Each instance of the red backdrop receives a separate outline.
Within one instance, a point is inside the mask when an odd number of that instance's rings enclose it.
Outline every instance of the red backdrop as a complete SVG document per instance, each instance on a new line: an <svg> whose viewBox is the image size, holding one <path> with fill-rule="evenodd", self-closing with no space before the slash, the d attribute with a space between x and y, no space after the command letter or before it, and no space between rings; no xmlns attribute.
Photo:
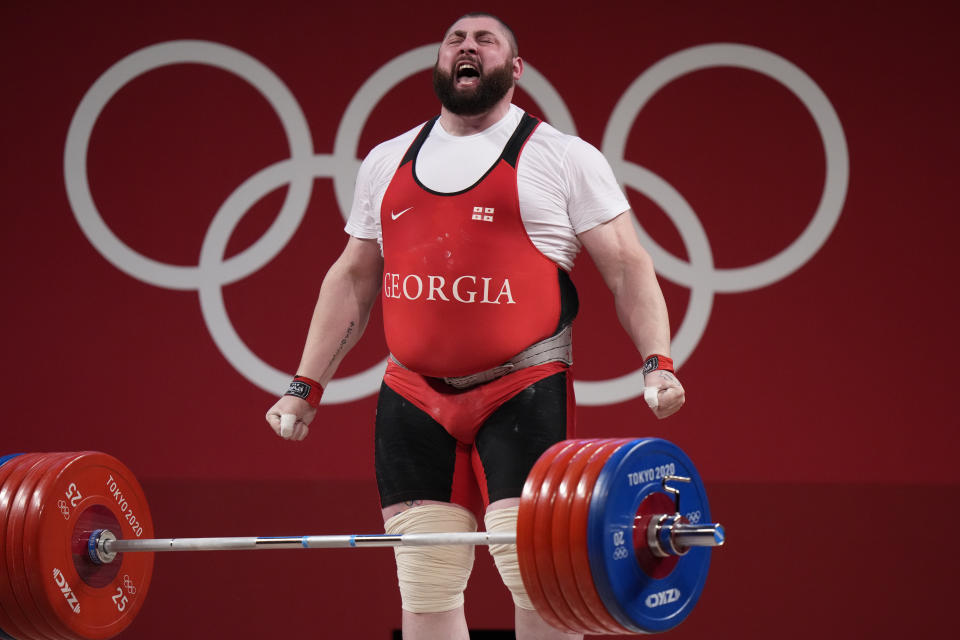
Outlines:
<svg viewBox="0 0 960 640"><path fill-rule="evenodd" d="M714 631L745 638L888 637L953 628L946 610L960 564L942 539L958 525L957 421L949 398L954 384L957 203L952 183L957 145L954 4L734 2L487 3L515 29L528 67L518 102L604 150L616 168L656 257L671 314L688 402L680 414L662 423L612 381L640 364L612 311L611 298L585 254L572 273L582 299L575 354L579 401L578 436L660 436L679 444L697 463L730 543L718 553L699 607L673 635L678 638ZM0 451L100 449L117 456L135 471L147 490L160 536L367 532L380 526L372 464L373 383L344 381L335 395L357 397L325 406L304 444L283 443L261 419L296 364L320 280L346 240L341 227L357 161L378 141L406 130L437 112L426 67L443 29L469 5L427 10L393 2L339 5L210 1L147 6L127 3L7 2L0 9L3 230L0 251L4 289L2 395L6 413ZM388 637L400 618L389 551L161 556L144 611L124 637ZM468 593L468 619L476 629L510 626L509 603L487 558L480 560ZM386 355L379 312L340 374L371 374Z"/></svg>

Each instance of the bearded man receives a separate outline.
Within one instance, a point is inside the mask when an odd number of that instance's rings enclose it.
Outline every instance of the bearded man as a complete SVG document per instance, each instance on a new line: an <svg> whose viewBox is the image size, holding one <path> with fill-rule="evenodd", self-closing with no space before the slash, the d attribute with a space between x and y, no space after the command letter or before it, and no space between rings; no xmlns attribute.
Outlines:
<svg viewBox="0 0 960 640"><path fill-rule="evenodd" d="M617 315L643 360L648 402L659 419L675 413L684 402L684 391L672 368L668 314L651 260L636 236L629 205L608 163L597 149L579 138L562 133L511 103L524 68L514 33L502 20L487 13L470 13L457 20L443 36L432 81L441 105L439 116L372 149L359 170L344 251L324 278L295 380L267 414L267 422L282 438L302 440L315 416L322 391L351 347L360 339L376 299L382 298L385 336L391 353L379 395L375 429L375 465L385 530L392 534L477 530L477 521L470 507L468 482L476 478L485 506L484 519L487 531L515 530L518 504L525 478L538 457L555 442L572 436L574 407L571 372L571 325L578 309L577 293L568 274L581 247L586 248L613 294ZM473 546L396 547L404 638L468 639L463 594L474 561ZM533 608L520 577L514 545L494 545L489 548L514 601L517 636L520 640L579 637L546 625Z"/></svg>

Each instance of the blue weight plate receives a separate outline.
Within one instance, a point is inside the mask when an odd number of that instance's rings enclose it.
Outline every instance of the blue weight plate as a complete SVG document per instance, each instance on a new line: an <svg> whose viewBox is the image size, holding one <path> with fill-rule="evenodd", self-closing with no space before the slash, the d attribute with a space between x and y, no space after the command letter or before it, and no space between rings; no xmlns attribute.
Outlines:
<svg viewBox="0 0 960 640"><path fill-rule="evenodd" d="M675 445L659 438L640 439L622 447L609 458L598 476L591 500L587 526L587 542L590 564L597 591L610 614L622 625L636 632L663 632L681 623L695 606L705 583L710 561L710 548L691 548L667 575L657 579L642 571L633 547L633 527L640 503L650 494L663 491L662 479L665 474L691 478L691 483L674 482L669 485L680 490L680 512L692 523L711 522L704 486L691 460Z"/></svg>

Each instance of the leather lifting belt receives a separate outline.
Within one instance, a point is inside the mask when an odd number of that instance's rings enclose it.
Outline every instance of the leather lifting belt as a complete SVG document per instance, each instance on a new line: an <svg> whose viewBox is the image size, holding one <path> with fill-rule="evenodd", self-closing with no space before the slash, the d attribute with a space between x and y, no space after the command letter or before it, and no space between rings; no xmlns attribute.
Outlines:
<svg viewBox="0 0 960 640"><path fill-rule="evenodd" d="M572 325L568 324L557 333L528 347L506 362L486 370L465 376L441 378L445 383L457 389L465 389L494 380L511 372L538 365L554 362L562 362L568 365L572 365ZM391 353L390 358L399 366L406 368Z"/></svg>

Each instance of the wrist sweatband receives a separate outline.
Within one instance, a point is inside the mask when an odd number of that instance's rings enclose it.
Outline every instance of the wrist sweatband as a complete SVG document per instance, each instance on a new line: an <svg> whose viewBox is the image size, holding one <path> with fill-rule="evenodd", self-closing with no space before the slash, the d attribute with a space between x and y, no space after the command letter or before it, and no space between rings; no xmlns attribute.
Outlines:
<svg viewBox="0 0 960 640"><path fill-rule="evenodd" d="M662 370L672 372L674 372L674 364L672 358L659 354L653 354L646 358L641 372L645 375L656 370Z"/></svg>
<svg viewBox="0 0 960 640"><path fill-rule="evenodd" d="M284 395L288 395L298 397L304 400L313 408L317 408L320 402L323 392L323 386L318 382L305 376L297 375L293 379Z"/></svg>

